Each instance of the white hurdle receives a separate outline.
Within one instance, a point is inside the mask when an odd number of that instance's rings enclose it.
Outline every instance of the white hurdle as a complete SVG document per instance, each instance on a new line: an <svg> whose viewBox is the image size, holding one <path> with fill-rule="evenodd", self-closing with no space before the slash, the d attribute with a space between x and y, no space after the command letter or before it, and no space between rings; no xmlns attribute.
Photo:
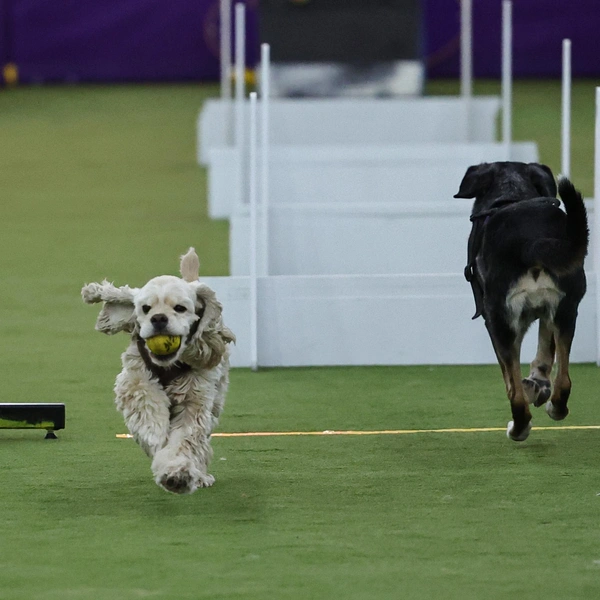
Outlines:
<svg viewBox="0 0 600 600"><path fill-rule="evenodd" d="M250 116L249 123L250 127L249 140L249 190L250 218L249 254L250 260L249 270L250 286L250 330L251 358L250 365L252 370L256 371L258 367L258 305L257 274L258 258L257 235L257 93L253 91L250 95Z"/></svg>
<svg viewBox="0 0 600 600"><path fill-rule="evenodd" d="M244 271L232 269L233 276L204 278L223 303L225 320L238 336L238 343L232 350L232 366L249 368L291 366L397 364L494 364L496 359L483 323L469 320L474 306L471 292L462 275L465 249L470 229L468 205L451 198L467 166L482 160L534 160L531 149L511 141L512 61L511 2L503 4L503 93L505 118L502 143L495 143L495 128L488 117L478 126L478 97L472 97L473 134L486 127L486 138L464 139L462 131L447 131L442 140L419 131L413 137L389 137L391 114L402 116L411 108L406 124L418 123L420 129L465 123L454 114L464 114L465 99L459 96L443 115L431 111L432 116L416 120L416 100L341 103L319 102L319 112L310 112L316 105L305 100L269 100L268 49L262 48L260 110L256 93L244 105L244 145L212 150L223 165L222 181L232 184L225 197L236 200L229 231L243 232L243 236L231 236L240 252L230 253L246 260ZM573 345L572 362L600 362L600 281L589 271L589 290L580 307L578 334ZM336 115L340 122L348 122L348 107L356 107L365 114L378 104L382 127L368 126L378 138L346 137L346 129L328 127ZM600 200L600 86L596 93L595 193ZM594 244L589 250L600 270L600 213L588 202ZM229 170L239 151L246 167L240 172L243 189L237 191L237 171ZM537 340L533 330L525 338L523 355L535 354ZM290 137L284 126L293 125L290 115L302 124ZM267 270L263 273L264 246L272 245ZM440 188L431 173L431 161L447 188ZM244 71L236 70L238 84L244 84ZM440 344L439 339L453 339L452 345ZM377 265L375 260L391 257L391 261ZM431 100L419 99L419 107ZM293 106L296 113L282 111ZM494 99L496 112L501 103ZM398 189L404 190L399 203Z"/></svg>
<svg viewBox="0 0 600 600"><path fill-rule="evenodd" d="M261 46L261 135L261 200L262 220L261 224L262 240L262 264L261 275L269 275L269 162L269 107L270 85L270 45L264 42Z"/></svg>
<svg viewBox="0 0 600 600"><path fill-rule="evenodd" d="M512 141L512 0L503 0L502 5L502 105L503 107L502 112L503 116L502 121L502 141L507 147L507 151L510 159L510 149Z"/></svg>
<svg viewBox="0 0 600 600"><path fill-rule="evenodd" d="M598 275L600 272L600 211L594 207L594 242L595 247L594 266L594 270L596 273L596 364L600 367L600 278ZM596 87L595 138L594 175L594 205L600 201L600 87Z"/></svg>
<svg viewBox="0 0 600 600"><path fill-rule="evenodd" d="M570 177L570 134L571 128L571 87L572 83L571 68L571 41L564 38L562 46L562 113L561 142L561 174L566 177Z"/></svg>

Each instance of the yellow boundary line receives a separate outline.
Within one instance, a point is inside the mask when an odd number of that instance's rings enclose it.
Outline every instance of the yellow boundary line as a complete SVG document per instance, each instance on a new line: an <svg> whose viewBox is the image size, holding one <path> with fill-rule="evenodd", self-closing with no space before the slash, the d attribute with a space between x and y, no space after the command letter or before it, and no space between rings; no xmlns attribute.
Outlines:
<svg viewBox="0 0 600 600"><path fill-rule="evenodd" d="M225 432L212 434L212 437L234 438L237 437L267 437L290 436L322 436L351 435L355 436L368 435L399 435L433 433L469 433L492 432L506 432L506 427L488 427L484 428L460 428L426 429L386 430L336 430L314 431L296 432L292 431L286 432ZM573 426L551 426L533 427L532 430L537 431L600 430L600 425L575 425ZM116 438L127 439L134 437L130 434L116 434Z"/></svg>

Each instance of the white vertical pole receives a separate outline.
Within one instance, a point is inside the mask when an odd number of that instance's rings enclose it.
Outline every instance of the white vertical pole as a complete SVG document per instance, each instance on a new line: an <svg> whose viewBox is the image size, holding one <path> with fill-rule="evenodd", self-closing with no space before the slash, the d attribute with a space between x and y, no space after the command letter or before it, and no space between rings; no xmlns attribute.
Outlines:
<svg viewBox="0 0 600 600"><path fill-rule="evenodd" d="M232 57L231 4L231 0L220 0L220 28L221 36L220 41L221 71L221 99L225 107L225 130L226 142L229 147L233 144L234 130L234 123L232 97Z"/></svg>
<svg viewBox="0 0 600 600"><path fill-rule="evenodd" d="M245 187L246 176L245 169L245 141L244 118L245 76L245 5L238 2L235 6L235 116L234 142L237 149L239 174L238 175L238 189L240 192L240 197L236 200L242 203L246 202Z"/></svg>
<svg viewBox="0 0 600 600"><path fill-rule="evenodd" d="M270 76L270 48L269 44L263 43L261 47L261 153L262 157L261 182L262 238L263 261L262 272L263 275L269 275L269 187L268 183L269 177L269 116Z"/></svg>
<svg viewBox="0 0 600 600"><path fill-rule="evenodd" d="M595 139L594 181L594 266L593 266L596 278L596 330L597 352L596 364L600 367L600 206L600 107L600 87L596 87Z"/></svg>
<svg viewBox="0 0 600 600"><path fill-rule="evenodd" d="M461 31L460 35L461 39L460 69L461 89L461 94L465 107L466 130L467 134L467 142L472 139L471 131L472 125L472 94L473 80L472 57L472 0L461 0Z"/></svg>
<svg viewBox="0 0 600 600"><path fill-rule="evenodd" d="M508 161L511 157L512 129L512 0L503 0L502 5L502 94L503 108L502 131L502 140L506 147Z"/></svg>
<svg viewBox="0 0 600 600"><path fill-rule="evenodd" d="M238 147L243 147L244 141L243 115L244 107L245 85L245 5L241 3L237 3L235 7L235 84L236 118L235 142Z"/></svg>
<svg viewBox="0 0 600 600"><path fill-rule="evenodd" d="M256 92L251 92L250 97L250 126L249 149L249 185L250 231L249 251L250 263L249 271L250 287L250 320L251 370L256 371L258 367L258 301L257 278L258 249L257 244L257 96Z"/></svg>
<svg viewBox="0 0 600 600"><path fill-rule="evenodd" d="M228 101L232 97L231 74L231 0L220 0L220 47L221 69L221 98Z"/></svg>
<svg viewBox="0 0 600 600"><path fill-rule="evenodd" d="M472 69L472 0L461 0L461 53L460 57L461 81L461 96L468 98L472 96L472 80L473 76Z"/></svg>
<svg viewBox="0 0 600 600"><path fill-rule="evenodd" d="M570 177L570 152L571 120L571 85L572 81L571 74L571 41L564 38L562 48L562 109L561 162L561 174L566 177Z"/></svg>

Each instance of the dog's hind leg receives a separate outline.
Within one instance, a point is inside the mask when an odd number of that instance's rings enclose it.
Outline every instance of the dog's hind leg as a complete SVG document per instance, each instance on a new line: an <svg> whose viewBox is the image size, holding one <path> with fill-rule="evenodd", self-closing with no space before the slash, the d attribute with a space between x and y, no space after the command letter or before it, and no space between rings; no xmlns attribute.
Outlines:
<svg viewBox="0 0 600 600"><path fill-rule="evenodd" d="M539 326L538 343L536 355L532 363L529 377L522 380L523 387L526 399L531 404L538 407L546 403L549 399L551 395L551 387L550 376L554 360L556 348L553 330L547 320L543 318L539 320Z"/></svg>
<svg viewBox="0 0 600 600"><path fill-rule="evenodd" d="M508 423L507 430L507 436L514 441L523 441L527 439L531 430L531 415L523 387L520 363L520 352L522 336L518 336L504 323L492 323L485 321L504 377L507 393L511 406L513 420Z"/></svg>
<svg viewBox="0 0 600 600"><path fill-rule="evenodd" d="M522 384L520 363L519 358L519 353L515 352L506 365L508 376L510 383L510 389L507 390L512 412L513 420L508 423L507 430L507 436L514 441L524 441L529 435L531 428L531 415Z"/></svg>
<svg viewBox="0 0 600 600"><path fill-rule="evenodd" d="M559 329L556 339L557 373L554 382L552 395L550 399L546 404L546 412L553 420L563 420L568 414L569 410L567 405L571 390L571 381L569 375L569 359L571 347L575 329L575 319L567 326Z"/></svg>
<svg viewBox="0 0 600 600"><path fill-rule="evenodd" d="M223 408L229 384L229 373L228 369L225 369L220 379L216 385L216 392L211 412L212 418L212 427L211 432L216 427Z"/></svg>

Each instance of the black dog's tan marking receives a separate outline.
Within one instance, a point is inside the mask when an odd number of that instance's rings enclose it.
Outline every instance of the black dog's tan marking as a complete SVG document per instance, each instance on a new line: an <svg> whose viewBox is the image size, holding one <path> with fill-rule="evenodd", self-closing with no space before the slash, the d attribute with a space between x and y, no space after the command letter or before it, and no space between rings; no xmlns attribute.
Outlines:
<svg viewBox="0 0 600 600"><path fill-rule="evenodd" d="M561 179L558 189L567 214L562 211L556 198L557 189L552 173L548 167L534 163L500 162L469 167L455 198L475 198L471 218L473 225L468 244L468 262L464 275L472 286L476 307L475 317L483 316L502 371L511 405L513 421L508 430L508 436L517 441L525 440L530 430L531 415L528 404L545 405L552 419L561 420L568 414L567 403L571 387L568 370L570 352L579 304L586 291L586 282L583 264L587 252L589 235L586 210L581 196L567 179ZM535 319L540 321L537 353L532 363L529 377L523 380L520 371L520 348L526 331ZM552 389L549 377L556 357L557 372Z"/></svg>

